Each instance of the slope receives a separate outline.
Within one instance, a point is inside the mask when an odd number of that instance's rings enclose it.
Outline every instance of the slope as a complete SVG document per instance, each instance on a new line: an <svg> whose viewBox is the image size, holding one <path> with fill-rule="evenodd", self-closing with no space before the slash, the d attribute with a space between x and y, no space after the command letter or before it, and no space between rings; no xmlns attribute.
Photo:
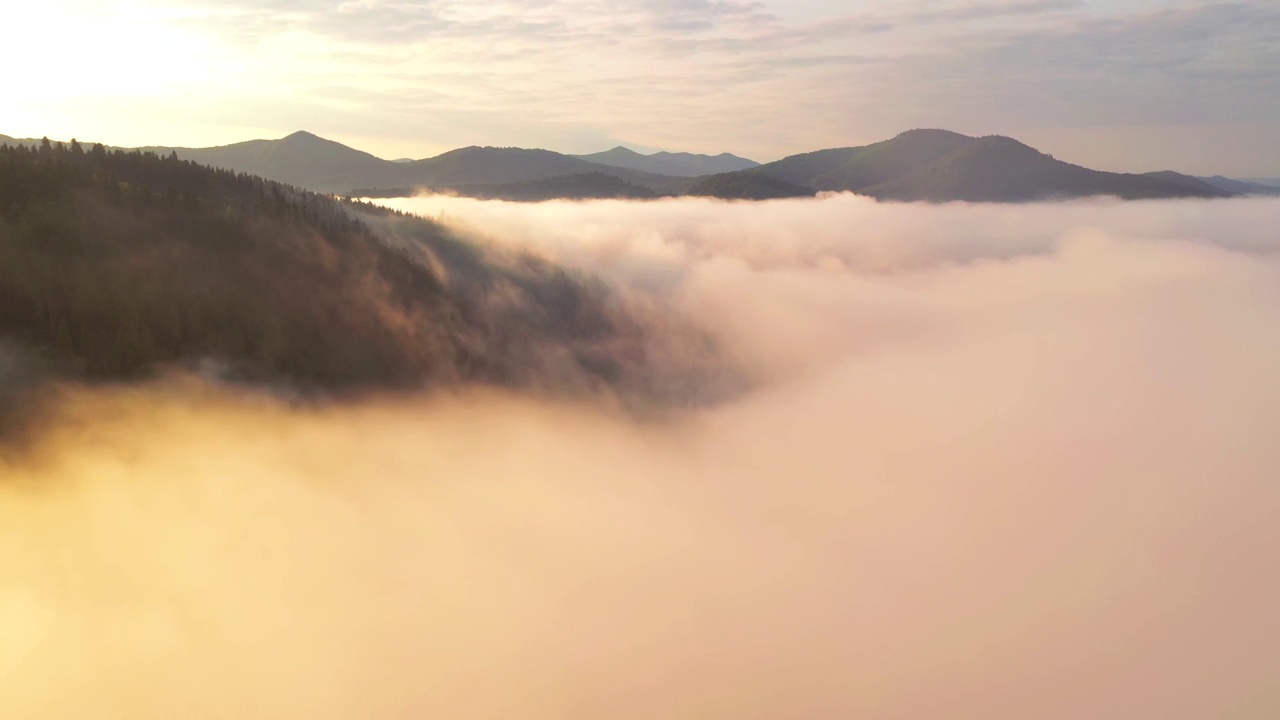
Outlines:
<svg viewBox="0 0 1280 720"><path fill-rule="evenodd" d="M743 170L758 166L756 162L728 153L723 153L715 156L702 154L662 152L644 155L620 146L608 151L574 157L595 163L615 167L633 169L655 174L677 177L696 177Z"/></svg>
<svg viewBox="0 0 1280 720"><path fill-rule="evenodd" d="M593 172L509 183L455 186L452 190L459 195L468 197L525 202L534 202L558 199L652 199L659 196L653 191L603 173Z"/></svg>
<svg viewBox="0 0 1280 720"><path fill-rule="evenodd" d="M725 199L761 200L802 197L813 197L816 193L811 189L766 175L736 172L715 175L701 179L684 193L688 195L720 198Z"/></svg>
<svg viewBox="0 0 1280 720"><path fill-rule="evenodd" d="M612 177L643 187L651 188L673 180L669 177L626 168L609 167L547 150L472 146L451 151L436 157L396 166L404 174L399 184L438 187L453 187L467 185L502 184L595 173Z"/></svg>
<svg viewBox="0 0 1280 720"><path fill-rule="evenodd" d="M648 188L657 188L678 179L631 169L605 166L547 150L472 146L447 152L433 158L389 161L304 131L300 131L278 140L256 140L210 148L145 147L140 150L161 155L177 154L178 158L217 168L256 175L316 192L342 194L386 195L393 189L423 187L451 188L460 185L501 184L593 173L600 173Z"/></svg>
<svg viewBox="0 0 1280 720"><path fill-rule="evenodd" d="M998 136L975 138L944 130L916 129L872 145L820 151L793 156L733 175L744 177L761 175L816 190L849 191L889 200L1014 202L1050 198L1110 195L1129 199L1183 197L1227 197L1235 194L1188 176L1170 172L1141 175L1101 172L1062 162L1012 139Z"/></svg>
<svg viewBox="0 0 1280 720"><path fill-rule="evenodd" d="M1130 199L1191 197L1227 197L1231 194L1211 187L1194 187L1167 178L1096 171L1059 161L1011 138L992 136L970 140L958 149L927 165L894 179L857 190L862 193L882 199L901 200L1007 202L1104 195Z"/></svg>
<svg viewBox="0 0 1280 720"><path fill-rule="evenodd" d="M1280 196L1280 187L1266 185L1254 182L1236 180L1218 175L1218 176L1198 178L1200 180L1214 187L1230 192L1242 195Z"/></svg>
<svg viewBox="0 0 1280 720"><path fill-rule="evenodd" d="M435 223L149 153L108 152L99 145L89 152L11 148L0 152L0 341L33 349L57 374L87 381L134 379L168 366L210 369L225 379L318 392L478 383L562 393L605 392L651 400L691 391L702 383L684 380L681 369L649 361L671 335L650 336L645 324L601 284L525 254L493 251L460 239ZM698 333L691 332L679 341L712 352Z"/></svg>
<svg viewBox="0 0 1280 720"><path fill-rule="evenodd" d="M791 156L744 171L739 171L743 174L750 174L766 176L804 187L812 187L816 179L833 171L853 158L865 148L859 147L846 147L809 152Z"/></svg>
<svg viewBox="0 0 1280 720"><path fill-rule="evenodd" d="M1237 190L1227 188L1200 178L1166 170L1146 173L1142 173L1141 177L1153 178L1179 185L1186 188L1212 195L1223 193L1230 195L1243 194Z"/></svg>
<svg viewBox="0 0 1280 720"><path fill-rule="evenodd" d="M845 162L831 170L808 180L805 184L820 190L856 190L898 178L920 169L971 142L972 138L945 130L917 129L905 132L891 139L860 148Z"/></svg>
<svg viewBox="0 0 1280 720"><path fill-rule="evenodd" d="M256 140L210 148L141 148L164 156L174 151L180 159L193 161L207 166L255 175L268 179L320 192L336 192L346 188L369 184L394 171L396 164L301 130L279 140Z"/></svg>

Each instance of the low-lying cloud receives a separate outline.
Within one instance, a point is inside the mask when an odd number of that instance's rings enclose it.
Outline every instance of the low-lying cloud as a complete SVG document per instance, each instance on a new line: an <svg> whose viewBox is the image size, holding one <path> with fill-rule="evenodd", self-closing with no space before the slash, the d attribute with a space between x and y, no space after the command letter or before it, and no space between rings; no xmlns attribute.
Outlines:
<svg viewBox="0 0 1280 720"><path fill-rule="evenodd" d="M756 388L736 402L657 422L632 420L611 410L477 392L453 397L372 399L345 407L311 411L181 382L136 389L69 391L58 409L63 419L30 454L0 467L0 693L7 717L520 718L1047 718L1265 718L1280 710L1274 651L1280 643L1280 572L1276 572L1280 402L1280 275L1277 201L947 206L892 205L840 195L815 201L504 204L436 197L395 202L399 207L438 215L489 242L518 244L600 274L639 302L670 305L715 332Z"/></svg>

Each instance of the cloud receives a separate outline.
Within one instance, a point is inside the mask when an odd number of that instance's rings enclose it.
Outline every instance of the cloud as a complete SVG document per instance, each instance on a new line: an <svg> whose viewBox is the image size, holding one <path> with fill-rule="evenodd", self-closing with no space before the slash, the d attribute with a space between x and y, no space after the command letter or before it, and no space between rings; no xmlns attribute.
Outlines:
<svg viewBox="0 0 1280 720"><path fill-rule="evenodd" d="M996 18L1054 13L1084 9L1087 5L1083 0L1001 0L996 2L926 3L918 3L919 9L907 12L907 16L917 22L959 22L991 19Z"/></svg>
<svg viewBox="0 0 1280 720"><path fill-rule="evenodd" d="M569 152L594 152L619 143L712 153L729 151L763 160L818 148L872 143L911 127L944 127L968 133L1045 138L1045 150L1063 158L1118 157L1107 169L1134 171L1174 168L1205 174L1275 175L1274 130L1259 138L1238 133L1241 123L1275 126L1280 100L1269 70L1280 61L1280 14L1268 0L1164 3L1085 4L1072 0L979 0L786 4L775 2L668 0L610 3L599 0L505 0L498 2L359 0L320 2L221 0L128 0L105 7L65 3L24 8L19 22L57 27L89 48L111 37L134 49L93 87L114 88L108 97L93 96L75 63L51 63L39 82L28 82L32 102L11 111L9 134L96 137L116 145L219 144L305 128L392 157L431 155L469 144L534 145ZM15 59L47 50L21 42L10 49ZM1137 150L1126 132L1161 140ZM1220 163L1204 157L1203 146L1222 148ZM99 131L67 120L93 115ZM156 55L168 58L162 69L152 69Z"/></svg>
<svg viewBox="0 0 1280 720"><path fill-rule="evenodd" d="M1043 124L1056 115L1060 122L1090 124L1138 124L1226 122L1280 118L1280 99L1266 69L1280 58L1280 9L1257 2L1189 6L1109 18L1079 17L1070 23L1029 32L971 38L957 51L925 55L904 64L901 69L915 78L930 77L930 83L918 83L916 89L963 103L980 113L981 121L996 122L1011 116L1015 122Z"/></svg>
<svg viewBox="0 0 1280 720"><path fill-rule="evenodd" d="M175 716L565 718L741 717L1050 718L1121 715L1138 720L1269 715L1280 703L1273 684L1280 578L1273 566L1280 407L1276 201L1081 203L1018 206L896 205L839 195L816 201L501 204L433 198L406 203L495 243L524 245L598 273L635 297L666 303L708 323L759 375L759 390L736 402L661 421L499 395L377 399L318 410L186 384L65 394L58 426L33 453L0 468L0 692L12 717L170 718Z"/></svg>

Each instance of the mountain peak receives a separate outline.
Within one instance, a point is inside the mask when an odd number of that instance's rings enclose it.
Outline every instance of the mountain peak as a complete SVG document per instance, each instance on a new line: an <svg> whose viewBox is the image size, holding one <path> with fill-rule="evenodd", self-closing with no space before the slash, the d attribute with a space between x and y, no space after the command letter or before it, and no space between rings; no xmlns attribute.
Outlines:
<svg viewBox="0 0 1280 720"><path fill-rule="evenodd" d="M928 128L917 128L902 132L893 139L973 139L968 136L944 129Z"/></svg>
<svg viewBox="0 0 1280 720"><path fill-rule="evenodd" d="M741 170L756 166L754 162L725 153L715 156L693 154L685 152L676 153L661 151L646 155L624 146L617 146L607 151L576 157L593 163L675 177L694 177Z"/></svg>
<svg viewBox="0 0 1280 720"><path fill-rule="evenodd" d="M283 138L281 142L332 142L310 132L301 130L290 134Z"/></svg>

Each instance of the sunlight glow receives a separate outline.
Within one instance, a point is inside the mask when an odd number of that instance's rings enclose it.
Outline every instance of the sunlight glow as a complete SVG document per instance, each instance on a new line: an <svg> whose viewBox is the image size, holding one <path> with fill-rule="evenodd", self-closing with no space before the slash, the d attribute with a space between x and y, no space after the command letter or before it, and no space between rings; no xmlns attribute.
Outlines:
<svg viewBox="0 0 1280 720"><path fill-rule="evenodd" d="M11 27L47 27L50 33L12 32L0 46L0 63L11 68L28 68L34 71L11 73L9 82L17 82L17 95L32 103L58 101L90 95L158 95L206 79L211 50L208 39L164 21L163 16L141 3L117 3L104 8L81 8L64 1L20 6L4 14L17 16Z"/></svg>

